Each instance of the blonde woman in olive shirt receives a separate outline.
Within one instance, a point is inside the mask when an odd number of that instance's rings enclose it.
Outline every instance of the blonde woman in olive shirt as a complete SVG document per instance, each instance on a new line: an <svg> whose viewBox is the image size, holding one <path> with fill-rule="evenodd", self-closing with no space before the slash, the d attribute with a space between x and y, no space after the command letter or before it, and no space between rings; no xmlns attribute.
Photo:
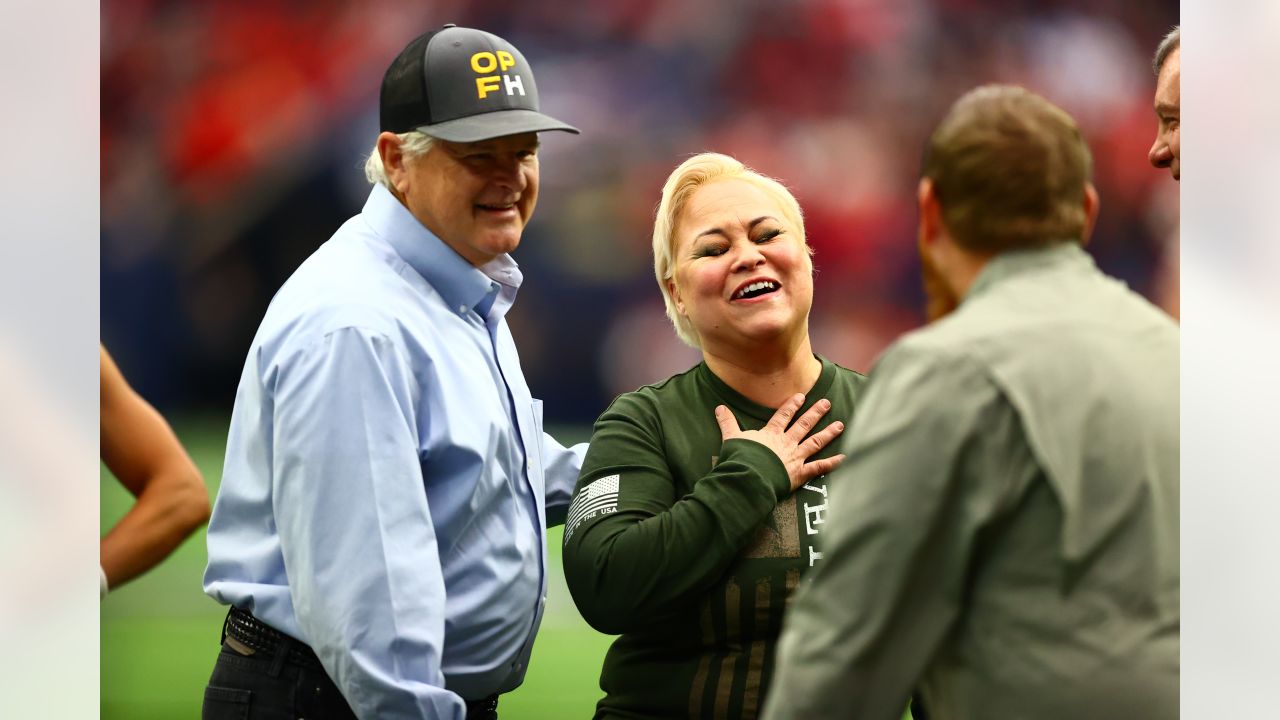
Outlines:
<svg viewBox="0 0 1280 720"><path fill-rule="evenodd" d="M812 354L808 331L813 269L799 205L785 187L724 155L706 154L691 158L673 172L664 189L654 232L655 272L678 335L703 353L704 362L684 373L618 398L597 422L565 528L565 573L574 599L586 620L602 632L621 635L606 655L596 718L755 718L769 680L784 609L803 572L823 559L816 542L826 520L826 473L843 460L829 444L852 415L865 378Z"/></svg>

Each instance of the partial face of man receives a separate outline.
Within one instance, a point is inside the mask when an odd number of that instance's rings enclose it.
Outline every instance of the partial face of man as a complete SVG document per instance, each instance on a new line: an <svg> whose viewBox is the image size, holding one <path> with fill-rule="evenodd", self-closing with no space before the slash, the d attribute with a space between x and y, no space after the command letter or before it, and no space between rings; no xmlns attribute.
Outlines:
<svg viewBox="0 0 1280 720"><path fill-rule="evenodd" d="M426 154L409 161L402 181L398 187L410 212L428 229L473 265L479 266L517 247L523 230L535 208L539 185L538 139L535 132L470 143L458 143L436 140Z"/></svg>
<svg viewBox="0 0 1280 720"><path fill-rule="evenodd" d="M1157 168L1169 168L1175 181L1180 179L1180 47L1169 54L1159 72L1154 102L1154 106L1158 121L1158 133L1149 154L1150 163Z"/></svg>
<svg viewBox="0 0 1280 720"><path fill-rule="evenodd" d="M918 189L919 218L917 240L917 247L921 263L922 281L926 302L926 317L929 322L938 321L952 312L960 305L960 298L947 281L941 267L939 257L939 237L943 232L941 208L931 179L921 179Z"/></svg>
<svg viewBox="0 0 1280 720"><path fill-rule="evenodd" d="M960 299L954 292L946 281L931 250L922 233L918 238L918 248L922 273L922 283L925 294L925 312L928 323L938 321L956 310L960 303Z"/></svg>

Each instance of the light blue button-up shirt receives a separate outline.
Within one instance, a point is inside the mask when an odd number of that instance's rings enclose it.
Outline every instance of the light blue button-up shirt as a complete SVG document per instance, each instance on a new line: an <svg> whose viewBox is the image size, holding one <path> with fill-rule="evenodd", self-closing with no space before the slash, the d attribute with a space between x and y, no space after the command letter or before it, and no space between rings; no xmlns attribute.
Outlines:
<svg viewBox="0 0 1280 720"><path fill-rule="evenodd" d="M246 609L264 622L311 645L359 718L464 718L465 701L515 689L523 678L547 594L545 528L563 520L586 445L566 449L542 431L541 402L531 398L505 318L522 278L513 260L504 255L477 269L429 232L383 186L375 186L361 214L349 220L295 272L273 299L246 358L230 426L224 474L208 530L209 561L203 587L217 601Z"/></svg>

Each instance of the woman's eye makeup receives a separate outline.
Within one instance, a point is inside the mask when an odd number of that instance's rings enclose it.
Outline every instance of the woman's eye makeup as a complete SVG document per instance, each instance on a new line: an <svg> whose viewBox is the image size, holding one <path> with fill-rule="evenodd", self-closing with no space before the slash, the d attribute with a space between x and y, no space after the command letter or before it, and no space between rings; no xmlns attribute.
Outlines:
<svg viewBox="0 0 1280 720"><path fill-rule="evenodd" d="M693 248L692 257L698 258L719 256L725 254L731 246L729 242L721 240L711 240L698 245ZM779 228L764 231L751 241L756 244L764 244L782 235L785 231Z"/></svg>

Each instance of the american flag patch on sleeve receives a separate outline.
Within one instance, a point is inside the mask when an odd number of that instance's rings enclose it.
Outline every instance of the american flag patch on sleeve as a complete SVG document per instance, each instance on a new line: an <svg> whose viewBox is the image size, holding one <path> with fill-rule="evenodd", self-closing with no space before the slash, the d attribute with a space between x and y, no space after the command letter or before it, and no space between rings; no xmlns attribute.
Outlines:
<svg viewBox="0 0 1280 720"><path fill-rule="evenodd" d="M600 478L585 486L573 501L569 509L565 524L564 541L568 541L576 529L583 521L617 511L619 483L620 476L615 474Z"/></svg>

